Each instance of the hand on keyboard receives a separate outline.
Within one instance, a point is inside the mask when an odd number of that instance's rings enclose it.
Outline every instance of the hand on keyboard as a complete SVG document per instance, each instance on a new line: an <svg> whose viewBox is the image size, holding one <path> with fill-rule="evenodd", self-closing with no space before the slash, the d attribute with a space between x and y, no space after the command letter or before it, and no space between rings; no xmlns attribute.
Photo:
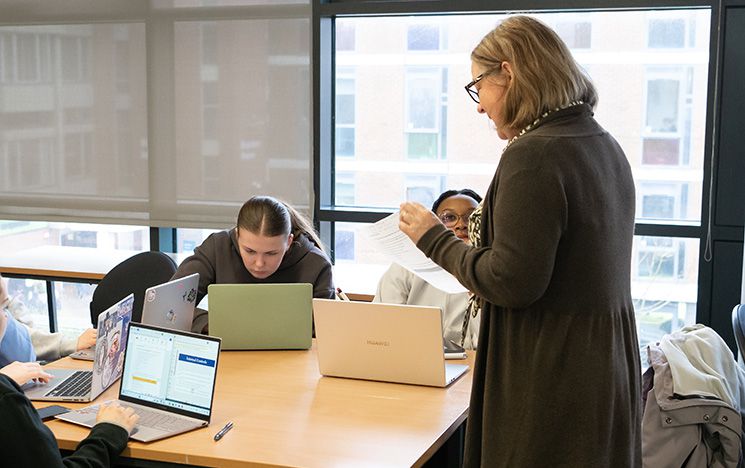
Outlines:
<svg viewBox="0 0 745 468"><path fill-rule="evenodd" d="M101 404L96 420L97 423L105 422L117 425L124 428L128 434L131 434L140 416L138 416L131 407L121 407L118 402L113 401L109 403Z"/></svg>

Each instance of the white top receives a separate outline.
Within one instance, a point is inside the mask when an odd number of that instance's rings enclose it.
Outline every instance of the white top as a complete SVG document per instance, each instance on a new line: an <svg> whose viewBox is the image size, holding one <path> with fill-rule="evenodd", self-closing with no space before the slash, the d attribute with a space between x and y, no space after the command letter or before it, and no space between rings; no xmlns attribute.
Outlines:
<svg viewBox="0 0 745 468"><path fill-rule="evenodd" d="M430 306L436 306L442 308L443 330L444 338L459 344L461 343L463 321L468 299L468 293L462 293L450 294L436 288L400 265L393 263L380 279L373 302ZM473 341L472 346L464 346L468 349L473 349L477 341ZM468 334L466 345L470 344Z"/></svg>

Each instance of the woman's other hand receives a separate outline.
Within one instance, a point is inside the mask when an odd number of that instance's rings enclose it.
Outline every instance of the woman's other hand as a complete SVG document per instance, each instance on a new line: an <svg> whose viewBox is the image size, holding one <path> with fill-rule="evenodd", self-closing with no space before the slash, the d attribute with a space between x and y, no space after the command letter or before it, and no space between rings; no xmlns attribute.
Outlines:
<svg viewBox="0 0 745 468"><path fill-rule="evenodd" d="M430 210L419 203L415 202L405 202L400 205L399 222L399 229L403 232L416 244L427 231L434 226L441 223L435 214Z"/></svg>

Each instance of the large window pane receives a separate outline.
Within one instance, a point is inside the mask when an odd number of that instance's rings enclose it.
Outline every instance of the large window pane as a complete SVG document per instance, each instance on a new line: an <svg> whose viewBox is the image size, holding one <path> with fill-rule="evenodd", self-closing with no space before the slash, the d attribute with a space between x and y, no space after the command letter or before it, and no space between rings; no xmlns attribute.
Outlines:
<svg viewBox="0 0 745 468"><path fill-rule="evenodd" d="M149 194L147 151L141 152L142 145L147 146L147 125L145 70L145 23L0 26L2 83L0 87L0 196L10 200L0 204L0 212L20 216L53 211L56 216L120 219L112 207L127 205L126 210L136 211ZM38 200L27 207L24 200ZM38 209L40 203L52 204Z"/></svg>
<svg viewBox="0 0 745 468"><path fill-rule="evenodd" d="M405 198L407 177L426 173L443 177L443 189L468 187L484 194L495 170L505 141L499 140L486 118L476 112L476 107L462 88L471 79L469 53L478 42L504 15L446 15L427 17L347 17L336 22L355 32L355 49L338 49L335 57L337 80L341 71L354 68L355 94L354 160L347 158L350 150L348 130L336 124L336 170L354 174L357 182L356 206L394 209ZM697 224L700 219L702 194L709 41L710 10L681 10L554 13L534 15L555 28L596 83L600 97L596 118L620 142L631 164L637 186L673 182L685 187L685 198L680 187L672 214L665 214L666 220ZM345 119L352 107L345 86L337 86L336 118ZM637 208L637 221L661 218L659 210ZM428 47L434 47L435 37L440 38L438 54L422 53ZM618 40L617 30L625 31L624 40ZM638 192L636 197L641 200L646 193ZM377 189L366 191L368 185Z"/></svg>
<svg viewBox="0 0 745 468"><path fill-rule="evenodd" d="M698 285L698 239L692 239L637 236L634 240L632 264L632 295L634 302L640 346L644 357L644 350L647 345L658 341L664 334L696 322L696 308Z"/></svg>
<svg viewBox="0 0 745 468"><path fill-rule="evenodd" d="M310 171L311 167L310 124L308 117L310 97L309 21L306 17L293 19L192 21L175 22L174 34L175 152L178 156L174 180L179 205L205 211L202 217L185 209L183 219L191 224L208 225L209 216L219 212L221 217L231 218L244 201L254 194L273 195L300 207L309 207L312 192Z"/></svg>
<svg viewBox="0 0 745 468"><path fill-rule="evenodd" d="M118 250L141 251L149 250L150 246L149 235L149 228L140 226L45 222L17 221L6 221L0 220L0 255L21 254L26 250L49 246L95 248L104 250ZM54 256L50 253L50 267L54 266L62 268L64 265L54 265Z"/></svg>

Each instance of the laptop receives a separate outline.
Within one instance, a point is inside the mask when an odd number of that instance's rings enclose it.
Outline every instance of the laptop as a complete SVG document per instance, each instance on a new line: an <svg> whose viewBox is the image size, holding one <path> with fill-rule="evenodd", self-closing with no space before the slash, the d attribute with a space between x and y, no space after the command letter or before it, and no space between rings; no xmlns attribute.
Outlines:
<svg viewBox="0 0 745 468"><path fill-rule="evenodd" d="M310 349L312 342L312 302L313 286L308 283L294 283L292 284L212 284L208 286L209 310L209 334L222 338L222 349L229 350Z"/></svg>
<svg viewBox="0 0 745 468"><path fill-rule="evenodd" d="M199 272L149 288L145 291L141 323L190 332L192 324L197 295L197 290L199 279Z"/></svg>
<svg viewBox="0 0 745 468"><path fill-rule="evenodd" d="M142 316L141 322L163 327L186 331L190 331L193 319L196 302L199 273L194 274L146 289L144 296ZM74 359L93 361L95 356L95 346L77 351L68 356Z"/></svg>
<svg viewBox="0 0 745 468"><path fill-rule="evenodd" d="M313 303L319 370L321 375L440 387L446 387L468 370L468 365L445 363L443 348L441 310L437 307L317 299L313 299Z"/></svg>
<svg viewBox="0 0 745 468"><path fill-rule="evenodd" d="M129 438L142 442L150 442L207 426L211 420L220 347L220 338L132 322L130 326L118 401L121 406L132 407L140 418ZM88 427L95 426L99 404L55 416L59 419Z"/></svg>
<svg viewBox="0 0 745 468"><path fill-rule="evenodd" d="M128 328L131 318L134 299L134 293L126 297L99 314L97 324L97 339L95 349L95 357L92 370L70 369L43 369L55 377L47 383L35 382L30 382L21 387L30 400L80 402L87 402L92 401L116 381L121 375Z"/></svg>

